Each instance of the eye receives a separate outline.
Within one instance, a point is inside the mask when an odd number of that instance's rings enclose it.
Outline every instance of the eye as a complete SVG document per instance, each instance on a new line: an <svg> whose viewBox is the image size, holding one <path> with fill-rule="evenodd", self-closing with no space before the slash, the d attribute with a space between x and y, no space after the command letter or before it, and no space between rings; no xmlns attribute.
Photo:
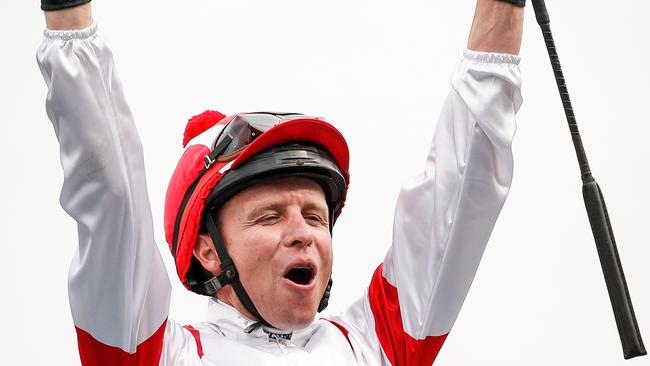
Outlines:
<svg viewBox="0 0 650 366"><path fill-rule="evenodd" d="M280 216L276 214L266 214L268 215L264 215L257 219L257 222L263 224L270 224L275 222L279 220L280 218Z"/></svg>
<svg viewBox="0 0 650 366"><path fill-rule="evenodd" d="M322 217L321 215L314 213L309 213L304 216L304 217L306 220L314 223L322 225L326 225L328 224L327 220Z"/></svg>

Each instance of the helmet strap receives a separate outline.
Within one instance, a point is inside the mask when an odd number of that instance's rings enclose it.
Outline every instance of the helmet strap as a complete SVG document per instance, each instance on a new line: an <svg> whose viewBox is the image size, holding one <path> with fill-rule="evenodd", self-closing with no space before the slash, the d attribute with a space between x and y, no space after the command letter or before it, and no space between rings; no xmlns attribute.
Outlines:
<svg viewBox="0 0 650 366"><path fill-rule="evenodd" d="M203 220L213 241L220 260L221 273L213 277L204 283L206 295L214 296L222 287L231 284L236 294L243 305L251 314L257 318L264 324L270 324L261 316L241 283L237 270L231 258L228 254L222 239L211 215L205 213Z"/></svg>
<svg viewBox="0 0 650 366"><path fill-rule="evenodd" d="M322 312L328 305L328 303L330 295L333 282L331 275L330 276L327 286L318 306L317 312Z"/></svg>

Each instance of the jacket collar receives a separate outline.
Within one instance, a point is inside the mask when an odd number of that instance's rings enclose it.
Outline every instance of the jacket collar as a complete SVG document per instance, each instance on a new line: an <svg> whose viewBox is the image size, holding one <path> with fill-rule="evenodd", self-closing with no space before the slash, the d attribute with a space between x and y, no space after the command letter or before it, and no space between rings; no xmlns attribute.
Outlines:
<svg viewBox="0 0 650 366"><path fill-rule="evenodd" d="M318 323L314 321L309 326L304 329L292 332L277 329L267 326L261 326L258 322L248 319L233 307L215 298L211 298L208 303L207 316L207 321L218 328L225 337L252 342L275 343L287 345L294 345L300 347L304 347L318 327Z"/></svg>

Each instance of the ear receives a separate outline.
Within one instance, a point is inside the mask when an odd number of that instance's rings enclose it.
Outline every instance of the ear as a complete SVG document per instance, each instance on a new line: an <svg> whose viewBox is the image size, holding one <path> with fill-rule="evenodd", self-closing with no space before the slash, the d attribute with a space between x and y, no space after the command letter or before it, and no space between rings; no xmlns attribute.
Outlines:
<svg viewBox="0 0 650 366"><path fill-rule="evenodd" d="M205 234L199 234L196 241L195 246L193 250L193 254L199 261L204 269L205 269L214 275L218 274L221 271L220 266L220 260L216 252L212 239L209 235Z"/></svg>

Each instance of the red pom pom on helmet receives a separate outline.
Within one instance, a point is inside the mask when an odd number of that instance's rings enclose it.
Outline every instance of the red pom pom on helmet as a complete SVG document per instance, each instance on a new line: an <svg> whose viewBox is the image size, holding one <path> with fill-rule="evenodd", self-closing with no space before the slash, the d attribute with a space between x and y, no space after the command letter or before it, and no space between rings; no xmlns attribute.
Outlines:
<svg viewBox="0 0 650 366"><path fill-rule="evenodd" d="M186 147L189 142L195 137L212 127L216 124L221 120L227 116L217 111L207 110L202 113L194 116L190 118L187 124L184 132L183 143L183 147Z"/></svg>

